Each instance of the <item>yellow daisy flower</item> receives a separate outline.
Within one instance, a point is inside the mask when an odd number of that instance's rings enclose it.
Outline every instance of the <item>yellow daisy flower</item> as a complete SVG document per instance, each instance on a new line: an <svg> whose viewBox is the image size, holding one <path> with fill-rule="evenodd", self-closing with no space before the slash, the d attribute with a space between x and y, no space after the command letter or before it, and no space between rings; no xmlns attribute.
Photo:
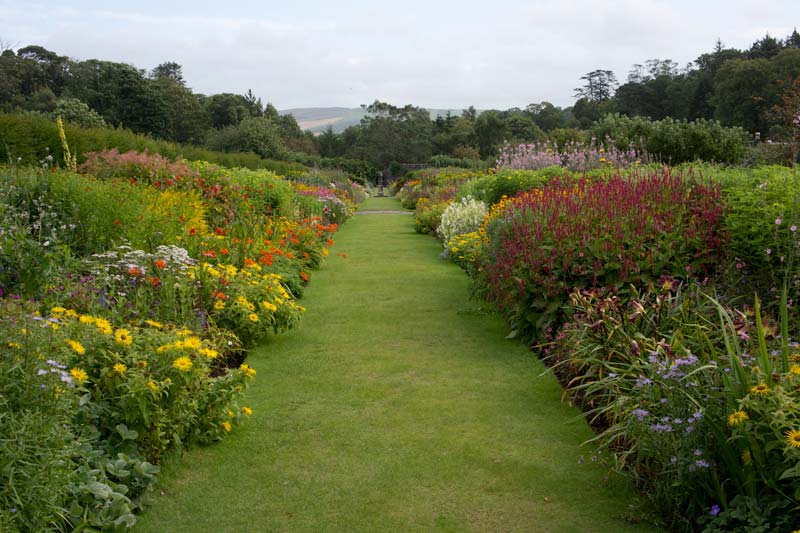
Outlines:
<svg viewBox="0 0 800 533"><path fill-rule="evenodd" d="M83 345L79 342L71 339L67 339L66 342L70 347L70 348L78 354L81 355L85 354L85 349Z"/></svg>
<svg viewBox="0 0 800 533"><path fill-rule="evenodd" d="M72 368L69 372L74 381L80 384L88 380L88 374L83 369L79 368Z"/></svg>
<svg viewBox="0 0 800 533"><path fill-rule="evenodd" d="M728 416L728 422L729 426L734 427L743 423L749 419L749 417L746 412L742 411L735 411Z"/></svg>
<svg viewBox="0 0 800 533"><path fill-rule="evenodd" d="M124 374L127 369L126 365L121 363L117 363L113 365L112 369L115 373L120 375Z"/></svg>
<svg viewBox="0 0 800 533"><path fill-rule="evenodd" d="M189 357L184 356L178 358L173 362L172 367L182 372L187 372L192 368L193 364Z"/></svg>
<svg viewBox="0 0 800 533"><path fill-rule="evenodd" d="M800 430L789 430L785 432L786 438L786 443L790 446L796 448L800 448Z"/></svg>
<svg viewBox="0 0 800 533"><path fill-rule="evenodd" d="M130 333L127 329L118 329L115 333L115 342L120 345L124 346L128 346L132 344L132 339Z"/></svg>

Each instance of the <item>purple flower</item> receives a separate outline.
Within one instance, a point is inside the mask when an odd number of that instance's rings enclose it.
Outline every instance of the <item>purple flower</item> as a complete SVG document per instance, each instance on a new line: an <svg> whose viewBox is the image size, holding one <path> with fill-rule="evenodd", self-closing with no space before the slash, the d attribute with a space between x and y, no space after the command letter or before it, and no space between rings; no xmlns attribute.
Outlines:
<svg viewBox="0 0 800 533"><path fill-rule="evenodd" d="M38 369L37 371L37 375L41 376L46 375L48 374L48 370L44 369Z"/></svg>
<svg viewBox="0 0 800 533"><path fill-rule="evenodd" d="M709 468L710 464L706 461L702 459L697 459L699 460L695 461L695 465L699 468Z"/></svg>
<svg viewBox="0 0 800 533"><path fill-rule="evenodd" d="M637 380L636 383L636 387L640 387L639 388L652 384L652 380L644 376L640 375Z"/></svg>
<svg viewBox="0 0 800 533"><path fill-rule="evenodd" d="M709 513L712 516L716 516L720 513L721 509L719 505L716 504L712 506Z"/></svg>
<svg viewBox="0 0 800 533"><path fill-rule="evenodd" d="M695 449L693 453L694 453L695 456L699 456L698 457L703 455L703 451L700 449Z"/></svg>
<svg viewBox="0 0 800 533"><path fill-rule="evenodd" d="M782 219L781 218L777 218L775 221L776 226L777 225L781 225L782 221Z"/></svg>
<svg viewBox="0 0 800 533"><path fill-rule="evenodd" d="M767 248L766 250L766 254L769 255L771 255L772 251L771 248Z"/></svg>
<svg viewBox="0 0 800 533"><path fill-rule="evenodd" d="M645 417L649 415L649 411L639 408L636 409L632 411L632 415L636 417L639 421L642 421Z"/></svg>
<svg viewBox="0 0 800 533"><path fill-rule="evenodd" d="M796 232L797 228L797 226L796 225L792 225L790 228L790 231L795 232Z"/></svg>

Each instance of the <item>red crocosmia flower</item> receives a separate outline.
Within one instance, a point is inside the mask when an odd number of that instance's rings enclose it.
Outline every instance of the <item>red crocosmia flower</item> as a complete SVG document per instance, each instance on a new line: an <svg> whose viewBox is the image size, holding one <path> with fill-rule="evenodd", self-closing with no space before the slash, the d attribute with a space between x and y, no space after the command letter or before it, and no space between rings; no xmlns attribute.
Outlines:
<svg viewBox="0 0 800 533"><path fill-rule="evenodd" d="M307 274L306 273L301 271L300 274L301 279L305 282L307 282L309 278Z"/></svg>
<svg viewBox="0 0 800 533"><path fill-rule="evenodd" d="M293 259L296 257L290 252L286 252L285 257L289 259Z"/></svg>
<svg viewBox="0 0 800 533"><path fill-rule="evenodd" d="M196 233L196 228L193 227L189 229L189 235L195 235Z"/></svg>
<svg viewBox="0 0 800 533"><path fill-rule="evenodd" d="M249 258L245 258L244 263L247 266L251 266L256 264L257 263L253 260Z"/></svg>
<svg viewBox="0 0 800 533"><path fill-rule="evenodd" d="M220 227L216 227L215 229L215 233L218 235L225 235L225 230Z"/></svg>
<svg viewBox="0 0 800 533"><path fill-rule="evenodd" d="M220 250L219 248L219 253L226 256L229 255L229 252L227 248L221 248Z"/></svg>
<svg viewBox="0 0 800 533"><path fill-rule="evenodd" d="M298 245L300 241L296 237L291 239L291 243L295 245Z"/></svg>
<svg viewBox="0 0 800 533"><path fill-rule="evenodd" d="M162 259L157 259L154 263L157 268L162 269L166 268L167 267L167 263Z"/></svg>
<svg viewBox="0 0 800 533"><path fill-rule="evenodd" d="M266 266L271 266L273 262L273 256L270 254L265 254L260 257L258 261Z"/></svg>

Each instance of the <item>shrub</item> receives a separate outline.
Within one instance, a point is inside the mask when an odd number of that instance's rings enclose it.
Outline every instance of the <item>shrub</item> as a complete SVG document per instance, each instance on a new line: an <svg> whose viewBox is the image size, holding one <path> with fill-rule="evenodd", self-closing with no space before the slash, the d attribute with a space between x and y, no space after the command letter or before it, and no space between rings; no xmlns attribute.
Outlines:
<svg viewBox="0 0 800 533"><path fill-rule="evenodd" d="M702 276L714 269L726 237L721 227L723 211L722 199L719 189L698 183L691 177L664 170L627 178L617 175L604 182L592 182L584 179L572 184L555 181L542 189L525 193L509 201L503 209L488 220L485 229L487 241L482 274L478 281L485 286L488 296L510 318L514 330L526 336L543 331L563 317L561 308L574 288L611 287L622 292L629 283L646 284L665 274L680 276Z"/></svg>
<svg viewBox="0 0 800 533"><path fill-rule="evenodd" d="M701 160L702 161L735 164L740 162L744 159L749 138L744 130L738 127L723 127L719 122L701 119L692 122L668 118L658 121L651 121L642 117L631 117L616 115L607 115L593 125L590 131L595 139L611 139L610 143L619 150L626 150L631 146L640 152L644 151L658 161L671 164ZM610 148L609 141L605 141L606 148Z"/></svg>
<svg viewBox="0 0 800 533"><path fill-rule="evenodd" d="M432 202L430 199L422 197L417 201L415 211L415 230L417 233L430 234L434 234L441 223L441 218L448 204L447 202Z"/></svg>
<svg viewBox="0 0 800 533"><path fill-rule="evenodd" d="M520 192L542 187L550 177L564 175L564 171L559 167L547 167L538 171L502 169L496 173L477 177L466 182L461 187L458 195L462 198L469 196L482 201L488 206L494 205L504 197L514 197Z"/></svg>
<svg viewBox="0 0 800 533"><path fill-rule="evenodd" d="M470 197L466 197L457 202L450 203L441 215L441 222L436 231L439 237L443 242L446 249L450 241L455 237L462 234L477 231L487 213L487 208L485 203Z"/></svg>

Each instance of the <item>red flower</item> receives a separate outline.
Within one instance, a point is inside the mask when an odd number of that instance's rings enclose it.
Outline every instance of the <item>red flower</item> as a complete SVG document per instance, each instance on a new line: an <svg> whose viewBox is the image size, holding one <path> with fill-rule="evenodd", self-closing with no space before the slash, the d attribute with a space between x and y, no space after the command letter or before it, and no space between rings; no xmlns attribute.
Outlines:
<svg viewBox="0 0 800 533"><path fill-rule="evenodd" d="M195 235L196 233L196 228L193 227L189 229L189 235Z"/></svg>
<svg viewBox="0 0 800 533"><path fill-rule="evenodd" d="M218 235L225 235L225 231L220 227L216 227L215 229L215 233Z"/></svg>
<svg viewBox="0 0 800 533"><path fill-rule="evenodd" d="M156 267L160 269L163 269L167 267L167 263L162 259L157 259L154 264L155 264Z"/></svg>
<svg viewBox="0 0 800 533"><path fill-rule="evenodd" d="M160 286L161 282L160 278L153 276L152 277L148 277L147 280L151 285L155 287Z"/></svg>
<svg viewBox="0 0 800 533"><path fill-rule="evenodd" d="M301 279L305 282L307 282L309 279L308 275L304 272L301 271L300 274Z"/></svg>
<svg viewBox="0 0 800 533"><path fill-rule="evenodd" d="M219 253L222 255L229 255L229 252L227 248L221 248L220 250L219 248Z"/></svg>

